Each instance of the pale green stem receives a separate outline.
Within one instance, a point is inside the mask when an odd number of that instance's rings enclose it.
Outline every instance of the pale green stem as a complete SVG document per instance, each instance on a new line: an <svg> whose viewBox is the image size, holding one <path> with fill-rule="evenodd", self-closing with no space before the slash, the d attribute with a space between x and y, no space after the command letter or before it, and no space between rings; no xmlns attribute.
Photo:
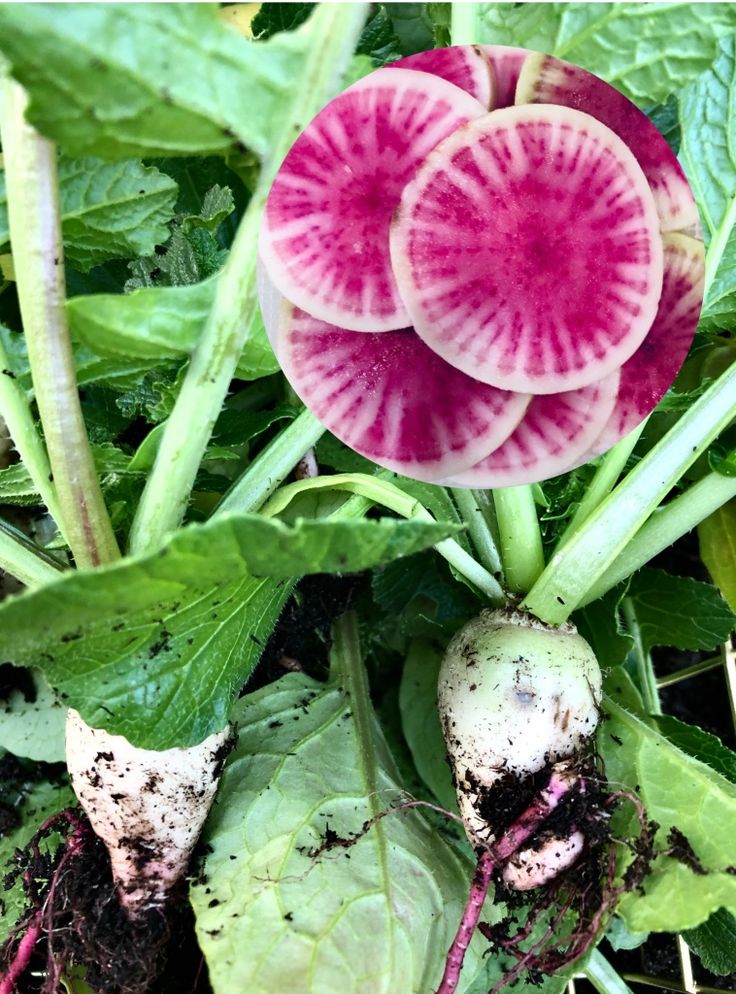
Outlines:
<svg viewBox="0 0 736 994"><path fill-rule="evenodd" d="M152 471L147 482L131 529L130 546L132 552L143 552L158 547L165 536L180 524L187 507L191 490L215 422L219 414L258 305L256 291L256 247L264 204L277 170L296 135L339 88L342 74L348 65L368 11L368 3L320 4L312 15L315 42L304 60L301 78L289 97L288 108L268 160L262 163L258 183L247 208L218 282L213 306L189 366L172 414L167 422Z"/></svg>
<svg viewBox="0 0 736 994"><path fill-rule="evenodd" d="M58 578L63 570L60 564L41 550L26 535L4 522L0 520L0 568L16 578L29 587L42 586Z"/></svg>
<svg viewBox="0 0 736 994"><path fill-rule="evenodd" d="M583 969L585 976L600 994L634 994L631 989L624 980L598 950L594 949L587 958L585 967Z"/></svg>
<svg viewBox="0 0 736 994"><path fill-rule="evenodd" d="M428 510L419 502L388 482L362 474L339 474L328 477L316 477L286 485L276 492L259 512L267 518L282 512L296 495L313 490L341 490L360 495L409 519L428 521L435 520ZM434 547L457 571L477 587L495 606L505 603L504 593L495 577L471 556L454 539L445 539Z"/></svg>
<svg viewBox="0 0 736 994"><path fill-rule="evenodd" d="M733 228L736 223L736 194L731 199L725 214L715 236L710 243L706 254L705 269L704 295L707 302L709 291L718 269Z"/></svg>
<svg viewBox="0 0 736 994"><path fill-rule="evenodd" d="M51 479L51 470L46 449L36 428L25 392L10 373L10 362L1 341L0 343L0 413L6 424L11 438L34 485L49 513L60 528L62 523L62 514L55 486Z"/></svg>
<svg viewBox="0 0 736 994"><path fill-rule="evenodd" d="M493 490L493 497L500 538L502 560L507 589L516 593L527 593L544 569L544 557L538 517L531 486L524 485Z"/></svg>
<svg viewBox="0 0 736 994"><path fill-rule="evenodd" d="M556 624L566 620L571 612L580 604L673 486L736 415L736 364L725 371L638 464L592 514L565 546L555 554L525 600L524 607L547 623Z"/></svg>
<svg viewBox="0 0 736 994"><path fill-rule="evenodd" d="M644 428L645 422L622 439L606 454L587 488L584 496L557 544L556 552L564 546L609 494L617 482Z"/></svg>
<svg viewBox="0 0 736 994"><path fill-rule="evenodd" d="M273 439L254 460L223 497L214 513L218 514L227 511L256 511L284 480L308 450L319 440L325 429L310 411L305 410Z"/></svg>
<svg viewBox="0 0 736 994"><path fill-rule="evenodd" d="M451 45L460 45L475 44L477 40L477 30L478 4L471 2L453 2L451 6Z"/></svg>
<svg viewBox="0 0 736 994"><path fill-rule="evenodd" d="M658 690L671 686L698 675L716 669L723 668L724 662L722 656L715 656L674 672L657 678L656 683Z"/></svg>
<svg viewBox="0 0 736 994"><path fill-rule="evenodd" d="M461 488L453 488L451 492L462 518L466 525L480 562L494 575L498 576L502 573L501 559L493 535L474 491Z"/></svg>
<svg viewBox="0 0 736 994"><path fill-rule="evenodd" d="M638 685L641 692L645 708L649 714L662 714L656 679L653 667L651 656L644 645L641 630L632 600L626 596L622 603L622 610L628 630L634 641L633 651L638 679Z"/></svg>
<svg viewBox="0 0 736 994"><path fill-rule="evenodd" d="M599 598L622 580L631 575L657 555L695 527L712 513L736 496L736 479L711 472L679 496L661 508L656 510L619 555L590 588L580 602L581 606Z"/></svg>
<svg viewBox="0 0 736 994"><path fill-rule="evenodd" d="M92 566L118 558L119 551L99 485L80 405L65 311L65 281L57 177L57 148L37 133L25 120L26 94L14 81L7 79L2 82L2 133L10 231L19 300L34 388L58 499L59 527L79 567Z"/></svg>

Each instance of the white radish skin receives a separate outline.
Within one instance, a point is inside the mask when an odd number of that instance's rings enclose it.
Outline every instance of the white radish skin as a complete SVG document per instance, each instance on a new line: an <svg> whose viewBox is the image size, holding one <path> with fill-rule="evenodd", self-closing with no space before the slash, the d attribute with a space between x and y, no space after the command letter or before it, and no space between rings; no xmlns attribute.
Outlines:
<svg viewBox="0 0 736 994"><path fill-rule="evenodd" d="M449 756L455 773L459 806L469 840L475 846L486 846L494 841L494 831L480 811L490 789L509 773L523 779L579 752L596 730L601 689L601 672L592 649L570 623L555 629L518 612L484 611L456 634L448 646L439 674L438 695L439 710Z"/></svg>
<svg viewBox="0 0 736 994"><path fill-rule="evenodd" d="M196 746L158 751L136 748L126 738L90 727L75 710L70 709L67 716L66 737L67 763L74 790L95 831L109 850L113 875L121 903L134 918L164 903L170 890L185 872L216 791L230 730L215 733Z"/></svg>
<svg viewBox="0 0 736 994"><path fill-rule="evenodd" d="M542 886L552 880L571 867L578 859L584 850L585 842L583 834L577 830L564 837L553 837L546 839L538 849L527 848L517 853L509 859L502 872L502 877L506 886L513 890L526 891Z"/></svg>

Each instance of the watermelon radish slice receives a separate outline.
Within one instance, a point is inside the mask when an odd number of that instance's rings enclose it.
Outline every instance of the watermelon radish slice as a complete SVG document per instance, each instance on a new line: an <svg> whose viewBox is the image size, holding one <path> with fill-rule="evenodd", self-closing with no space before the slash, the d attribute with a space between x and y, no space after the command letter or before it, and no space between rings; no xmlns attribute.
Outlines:
<svg viewBox="0 0 736 994"><path fill-rule="evenodd" d="M662 243L654 201L641 168L620 138L591 116L566 107L529 105L497 110L462 127L434 149L405 190L391 229L391 256L400 291L417 333L434 352L471 376L504 389L541 395L569 391L603 379L635 353L653 322L662 286Z"/></svg>
<svg viewBox="0 0 736 994"><path fill-rule="evenodd" d="M620 92L590 72L549 55L530 53L525 62L518 82L516 104L540 103L572 107L590 114L617 134L632 152L641 166L653 193L663 231L683 230L698 222L698 210L684 173L674 153L662 135L641 110Z"/></svg>
<svg viewBox="0 0 736 994"><path fill-rule="evenodd" d="M495 100L494 107L498 109L513 105L515 101L517 83L525 60L530 53L528 49L497 45L480 45L480 49L489 61L495 81Z"/></svg>
<svg viewBox="0 0 736 994"><path fill-rule="evenodd" d="M466 45L458 45L421 52L388 64L383 68L387 69L400 68L417 70L436 75L466 91L478 100L486 109L492 109L495 105L495 83L491 67L478 46Z"/></svg>
<svg viewBox="0 0 736 994"><path fill-rule="evenodd" d="M704 246L701 242L680 233L664 235L664 269L663 288L657 315L649 334L636 352L623 366L616 405L603 430L592 446L590 458L605 451L631 431L652 411L671 385L687 355L693 340L702 304L704 288Z"/></svg>
<svg viewBox="0 0 736 994"><path fill-rule="evenodd" d="M397 68L389 73L373 72L331 101L310 123L288 152L269 194L262 223L259 251L271 280L287 299L324 321L355 330L376 332L405 327L409 322L391 269L388 236L391 217L399 202L403 188L432 149L460 126L486 111L471 95L438 76Z"/></svg>
<svg viewBox="0 0 736 994"><path fill-rule="evenodd" d="M508 439L487 457L471 468L444 481L447 485L486 488L514 486L546 479L568 471L588 451L612 412L617 398L619 375L617 370L601 381L575 391L534 397L522 420Z"/></svg>
<svg viewBox="0 0 736 994"><path fill-rule="evenodd" d="M529 403L529 396L502 391L474 380L451 367L431 351L410 328L376 335L360 334L324 323L284 301L280 313L276 351L284 372L299 397L328 429L353 449L389 469L431 482L469 467L498 446L517 426Z"/></svg>

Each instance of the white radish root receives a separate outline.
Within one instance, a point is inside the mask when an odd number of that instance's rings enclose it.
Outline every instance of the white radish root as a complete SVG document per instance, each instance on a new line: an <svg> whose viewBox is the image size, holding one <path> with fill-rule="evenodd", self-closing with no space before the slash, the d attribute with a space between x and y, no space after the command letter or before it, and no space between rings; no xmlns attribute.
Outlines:
<svg viewBox="0 0 736 994"><path fill-rule="evenodd" d="M513 890L526 891L542 886L555 878L574 864L583 852L585 840L581 831L575 831L563 837L554 836L547 839L537 848L528 848L518 852L511 857L504 867L502 876L506 886Z"/></svg>

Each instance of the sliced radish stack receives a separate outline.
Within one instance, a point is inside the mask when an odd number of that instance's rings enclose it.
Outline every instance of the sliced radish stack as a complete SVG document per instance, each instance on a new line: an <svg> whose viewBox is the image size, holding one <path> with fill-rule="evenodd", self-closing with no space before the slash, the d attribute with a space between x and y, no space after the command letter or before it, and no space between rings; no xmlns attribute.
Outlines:
<svg viewBox="0 0 736 994"><path fill-rule="evenodd" d="M371 336L329 325L284 302L282 306L277 336L277 355L286 375L297 394L323 424L350 447L391 470L431 482L470 467L501 444L521 421L530 399L528 395L503 391L478 381L453 368L432 352L410 328Z"/></svg>
<svg viewBox="0 0 736 994"><path fill-rule="evenodd" d="M522 105L534 103L558 105L575 108L590 114L617 134L633 153L643 170L655 199L663 231L681 230L698 223L698 210L681 166L667 142L642 111L620 92L592 73L549 55L531 52L524 63L517 86L516 103Z"/></svg>
<svg viewBox="0 0 736 994"><path fill-rule="evenodd" d="M616 403L620 373L616 371L598 383L573 391L551 395L535 396L521 421L509 438L484 459L471 468L444 481L446 485L479 488L488 488L514 486L546 479L567 471L592 445L610 417Z"/></svg>
<svg viewBox="0 0 736 994"><path fill-rule="evenodd" d="M530 53L527 49L497 45L481 45L480 49L490 63L495 81L495 108L501 108L513 105L515 101L517 83L525 60Z"/></svg>
<svg viewBox="0 0 736 994"><path fill-rule="evenodd" d="M662 285L662 246L655 206L643 172L622 141L588 114L562 107L528 106L498 110L458 130L431 153L405 190L391 230L391 256L400 291L418 334L438 354L470 375L501 388L534 393L554 393L589 385L618 368L639 347L653 321Z"/></svg>
<svg viewBox="0 0 736 994"><path fill-rule="evenodd" d="M388 234L390 221L406 184L434 146L462 125L486 111L472 96L437 76L412 70L397 69L370 74L335 98L313 119L288 152L270 192L264 214L259 250L270 278L286 298L322 320L355 330L376 332L400 328L410 324L391 269Z"/></svg>
<svg viewBox="0 0 736 994"><path fill-rule="evenodd" d="M417 70L436 75L457 86L469 93L488 109L496 107L495 92L495 82L492 69L479 46L460 45L430 50L412 55L386 65L384 69L400 68Z"/></svg>

